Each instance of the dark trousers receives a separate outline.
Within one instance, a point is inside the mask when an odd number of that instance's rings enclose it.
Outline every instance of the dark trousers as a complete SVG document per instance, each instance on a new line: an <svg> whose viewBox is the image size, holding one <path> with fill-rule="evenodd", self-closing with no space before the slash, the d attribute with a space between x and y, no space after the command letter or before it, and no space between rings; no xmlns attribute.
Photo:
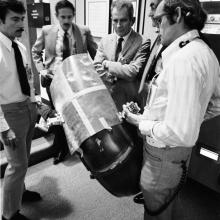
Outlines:
<svg viewBox="0 0 220 220"><path fill-rule="evenodd" d="M57 125L59 126L55 126L51 127L52 134L53 132L55 136L54 139L54 143L53 143L55 150L55 157L61 155L66 155L68 151L68 146L64 130L62 125ZM49 99L52 110L56 108L54 107L50 91L50 87L51 81L50 79L49 81L45 82L44 83L42 79L41 81L43 87L43 83L46 89Z"/></svg>
<svg viewBox="0 0 220 220"><path fill-rule="evenodd" d="M52 126L50 129L50 131L54 134L55 138L54 136L54 141L53 146L55 150L54 156L56 157L63 154L64 155L66 155L68 152L68 145L65 134L64 129L62 125L55 125L57 126Z"/></svg>

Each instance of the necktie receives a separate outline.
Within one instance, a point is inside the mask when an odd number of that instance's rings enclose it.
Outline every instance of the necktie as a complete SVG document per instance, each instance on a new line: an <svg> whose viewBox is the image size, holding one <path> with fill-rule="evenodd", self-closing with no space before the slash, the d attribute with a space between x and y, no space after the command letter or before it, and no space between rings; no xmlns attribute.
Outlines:
<svg viewBox="0 0 220 220"><path fill-rule="evenodd" d="M154 71L157 61L161 55L162 51L166 48L164 47L162 47L157 55L156 54L158 49L159 49L160 44L160 40L158 37L157 39L154 46L153 44L153 47L151 51L149 59L148 58L147 63L144 70L141 81L138 93L141 93L144 87L144 83L148 80L152 79L152 78L155 74L155 69Z"/></svg>
<svg viewBox="0 0 220 220"><path fill-rule="evenodd" d="M24 66L22 56L17 44L13 40L12 43L12 47L14 50L16 63L17 69L18 74L21 87L22 93L26 95L30 96L30 87L28 82L26 70Z"/></svg>
<svg viewBox="0 0 220 220"><path fill-rule="evenodd" d="M63 60L70 56L70 52L69 41L67 30L64 34L63 41Z"/></svg>
<svg viewBox="0 0 220 220"><path fill-rule="evenodd" d="M117 61L120 53L122 50L122 43L124 39L121 37L118 39L118 42L115 55L115 61Z"/></svg>
<svg viewBox="0 0 220 220"><path fill-rule="evenodd" d="M149 73L146 79L148 81L152 80L152 79L156 74L155 70L158 60L161 59L161 55L162 53L166 48L167 47L163 46L158 53L154 58L154 59L150 68Z"/></svg>

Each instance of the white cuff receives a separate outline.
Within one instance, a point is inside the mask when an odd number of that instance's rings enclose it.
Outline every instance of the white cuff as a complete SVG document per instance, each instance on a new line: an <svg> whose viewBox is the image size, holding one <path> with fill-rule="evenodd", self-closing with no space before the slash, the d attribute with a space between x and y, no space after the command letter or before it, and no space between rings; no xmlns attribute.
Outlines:
<svg viewBox="0 0 220 220"><path fill-rule="evenodd" d="M154 126L156 123L155 121L145 120L144 120L140 122L138 128L139 126L139 129L142 135L146 135L151 136L152 132L152 130Z"/></svg>
<svg viewBox="0 0 220 220"><path fill-rule="evenodd" d="M40 71L40 75L46 75L47 73L47 69L44 69Z"/></svg>
<svg viewBox="0 0 220 220"><path fill-rule="evenodd" d="M109 67L109 61L105 60L104 60L102 64L104 68L108 69Z"/></svg>

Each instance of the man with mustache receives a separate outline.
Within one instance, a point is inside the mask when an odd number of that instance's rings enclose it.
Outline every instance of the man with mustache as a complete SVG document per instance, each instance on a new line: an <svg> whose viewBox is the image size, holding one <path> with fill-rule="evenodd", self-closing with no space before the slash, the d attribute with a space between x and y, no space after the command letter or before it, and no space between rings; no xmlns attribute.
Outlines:
<svg viewBox="0 0 220 220"><path fill-rule="evenodd" d="M75 15L75 9L71 2L65 0L61 0L55 5L56 16L59 22L59 25L52 25L44 26L41 33L38 37L32 49L32 56L35 63L37 69L41 76L41 80L42 86L46 88L52 106L54 109L49 88L52 80L54 71L59 64L66 58L71 55L81 53L85 53L89 52L92 59L93 59L96 53L97 46L92 37L90 31L87 27L77 25L73 23L73 19ZM63 160L68 150L68 148L64 132L61 126L54 129L55 136L54 145L56 149L56 154L54 160L54 164L56 164ZM45 60L43 63L43 57L42 55L45 48Z"/></svg>
<svg viewBox="0 0 220 220"><path fill-rule="evenodd" d="M28 165L32 138L37 117L36 107L33 84L33 80L27 57L26 47L15 38L21 37L24 27L25 9L22 2L15 0L0 0L0 85L0 138L4 145L5 155L8 161L8 165L5 171L3 185L2 212L2 219L27 220L28 218L19 213L21 206L21 202L33 201L37 201L41 200L40 194L36 192L32 192L25 189L24 181Z"/></svg>

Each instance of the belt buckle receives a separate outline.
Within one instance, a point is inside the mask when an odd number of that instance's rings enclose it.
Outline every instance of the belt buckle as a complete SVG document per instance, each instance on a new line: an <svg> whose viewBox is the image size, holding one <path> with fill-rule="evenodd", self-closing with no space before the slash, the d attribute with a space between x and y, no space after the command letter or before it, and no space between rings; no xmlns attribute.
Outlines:
<svg viewBox="0 0 220 220"><path fill-rule="evenodd" d="M155 147L159 148L163 148L167 146L162 143L160 143L152 138L148 136L145 138L147 139L147 143L152 146Z"/></svg>

